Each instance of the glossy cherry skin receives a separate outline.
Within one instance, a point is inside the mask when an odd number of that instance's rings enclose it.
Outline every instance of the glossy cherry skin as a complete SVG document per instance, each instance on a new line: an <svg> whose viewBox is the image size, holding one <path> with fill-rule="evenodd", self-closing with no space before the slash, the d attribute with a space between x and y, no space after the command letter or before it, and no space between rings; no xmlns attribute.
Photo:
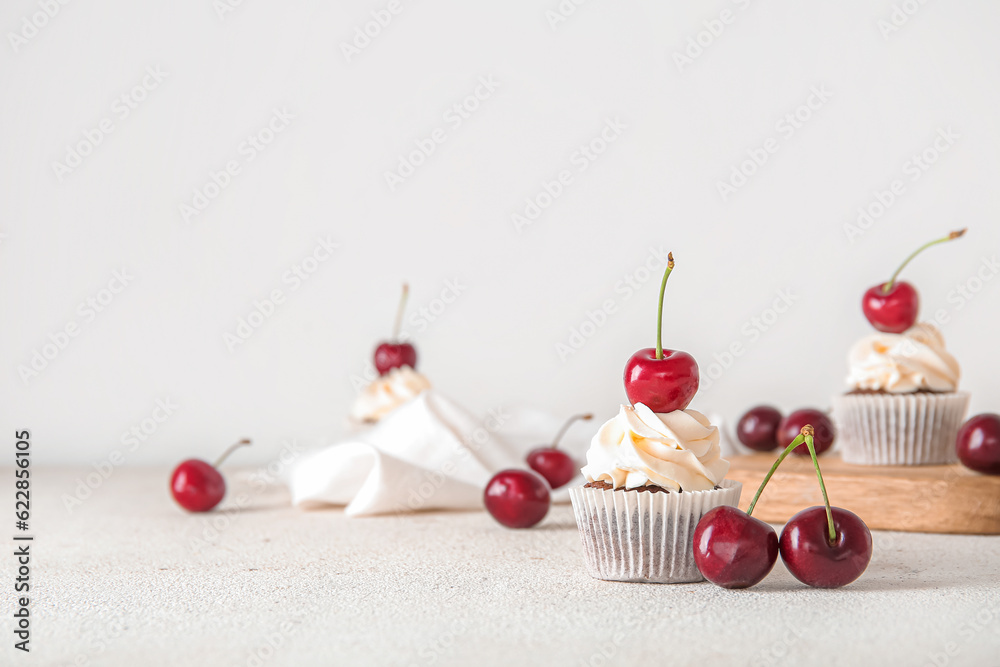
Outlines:
<svg viewBox="0 0 1000 667"><path fill-rule="evenodd" d="M778 445L782 448L787 447L800 433L802 427L808 424L814 427L813 443L817 454L821 454L831 447L836 437L836 433L833 423L825 413L814 409L800 409L790 414L780 422L777 433ZM809 456L808 447L803 443L791 452L796 455Z"/></svg>
<svg viewBox="0 0 1000 667"><path fill-rule="evenodd" d="M405 366L416 369L417 354L413 345L409 343L398 343L382 342L376 349L374 355L374 364L379 374L384 375L394 368Z"/></svg>
<svg viewBox="0 0 1000 667"><path fill-rule="evenodd" d="M765 578L775 565L779 551L778 536L770 525L748 515L740 509L729 506L721 506L712 509L702 517L694 533L694 560L699 570L706 579L722 587L732 589L745 588L755 585Z"/></svg>
<svg viewBox="0 0 1000 667"><path fill-rule="evenodd" d="M956 452L962 464L971 469L983 473L993 475L1000 475L1000 415L989 413L975 416L966 421L959 430L956 441Z"/></svg>
<svg viewBox="0 0 1000 667"><path fill-rule="evenodd" d="M510 528L529 528L540 522L546 515L551 504L549 488L545 479L531 471L515 469L507 469L499 472L488 482L484 494L484 504L491 515L501 524Z"/></svg>
<svg viewBox="0 0 1000 667"><path fill-rule="evenodd" d="M854 581L866 570L872 555L872 537L867 525L855 514L845 509L833 507L832 512L836 534L836 539L832 545L829 539L828 524L825 506L815 506L804 510L793 516L783 529L779 541L779 549L783 562L792 575L805 584L819 588L838 588Z"/></svg>
<svg viewBox="0 0 1000 667"><path fill-rule="evenodd" d="M628 361L624 373L624 384L627 397L632 404L643 403L655 413L667 413L686 408L694 397L699 387L699 370L695 359L686 352L663 349L663 359L656 359L656 348L645 348L633 354Z"/></svg>
<svg viewBox="0 0 1000 667"><path fill-rule="evenodd" d="M757 406L746 412L738 422L736 431L739 441L748 448L758 451L769 451L778 448L777 431L783 415L776 409L770 406Z"/></svg>
<svg viewBox="0 0 1000 667"><path fill-rule="evenodd" d="M545 478L552 490L564 486L575 476L578 467L571 457L563 451L550 446L544 446L532 450L527 456L527 462L530 468Z"/></svg>
<svg viewBox="0 0 1000 667"><path fill-rule="evenodd" d="M919 296L915 288L910 284L904 281L896 281L888 293L882 293L885 283L872 287L865 292L862 302L862 308L865 316L872 325L879 331L891 333L902 333L914 325L917 320L919 309Z"/></svg>
<svg viewBox="0 0 1000 667"><path fill-rule="evenodd" d="M206 512L216 507L225 495L226 487L224 479L217 469L205 461L197 459L188 459L179 464L175 469L172 475L170 484L171 492L176 502L184 508L192 512Z"/></svg>

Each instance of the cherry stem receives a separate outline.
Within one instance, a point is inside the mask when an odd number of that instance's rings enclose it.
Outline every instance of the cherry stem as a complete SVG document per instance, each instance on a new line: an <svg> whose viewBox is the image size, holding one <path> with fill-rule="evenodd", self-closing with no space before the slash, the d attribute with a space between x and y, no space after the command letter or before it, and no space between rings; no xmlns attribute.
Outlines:
<svg viewBox="0 0 1000 667"><path fill-rule="evenodd" d="M398 340L401 329L402 321L406 303L408 298L409 288L407 283L404 283L402 287L402 292L394 325L392 339L394 341Z"/></svg>
<svg viewBox="0 0 1000 667"><path fill-rule="evenodd" d="M213 463L213 467L218 468L227 458L235 450L243 446L247 446L251 444L251 440L247 438L244 438L227 448L219 458Z"/></svg>
<svg viewBox="0 0 1000 667"><path fill-rule="evenodd" d="M748 517L752 512L762 492L781 463L793 450L804 442L804 435L801 434L794 439L778 457L770 469L760 485L756 493L747 510Z"/></svg>
<svg viewBox="0 0 1000 667"><path fill-rule="evenodd" d="M829 535L829 540L832 546L836 540L836 531L833 518L831 506L828 497L827 492L818 461L818 457L815 450L812 427L808 426L810 433L805 436L805 442L810 454L818 479L825 505L828 523Z"/></svg>
<svg viewBox="0 0 1000 667"><path fill-rule="evenodd" d="M962 237L968 229L964 228L963 229L951 232L948 236L931 241L923 245L906 258L892 276L888 282L883 285L882 291L885 295L890 291L898 276L905 266L921 252L934 245L942 243Z"/></svg>
<svg viewBox="0 0 1000 667"><path fill-rule="evenodd" d="M552 449L556 449L559 442L572 424L579 420L590 420L593 418L593 414L589 413L584 413L582 414L578 414L571 417L567 420L558 432L550 446Z"/></svg>
<svg viewBox="0 0 1000 667"><path fill-rule="evenodd" d="M663 359L662 334L663 305L666 283L674 267L674 260L671 252L669 252L667 266L662 279L659 295L658 320L657 327L656 360Z"/></svg>

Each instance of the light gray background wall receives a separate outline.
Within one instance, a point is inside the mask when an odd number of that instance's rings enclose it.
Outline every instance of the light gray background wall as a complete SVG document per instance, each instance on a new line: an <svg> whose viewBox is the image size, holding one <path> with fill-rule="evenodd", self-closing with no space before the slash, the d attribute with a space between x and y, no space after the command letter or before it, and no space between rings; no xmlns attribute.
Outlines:
<svg viewBox="0 0 1000 667"><path fill-rule="evenodd" d="M735 342L744 350L692 404L732 419L756 402L824 406L842 386L847 346L869 330L858 306L863 289L882 280L916 245L960 226L972 228L966 240L932 250L905 273L923 293L925 318L944 310L946 340L960 359L975 411L1000 409L995 348L1000 279L978 283L977 272L993 278L999 243L1000 5L989 0L819 3L563 1L547 2L392 2L348 2L232 0L162 3L9 0L0 7L0 242L0 419L4 433L33 428L38 462L96 462L122 446L122 433L154 414L158 399L175 403L171 416L127 455L127 463L171 462L188 455L212 456L239 435L253 435L260 445L241 460L266 459L288 438L336 437L375 343L389 333L401 280L414 286L407 331L417 340L422 368L441 390L474 411L523 403L561 414L587 409L608 417L623 398L620 371L633 350L653 344L657 274L630 293L624 276L640 281L652 252L674 250L678 264L666 295L666 344L693 353L704 371ZM286 297L266 322L232 352L223 338L276 288ZM37 376L23 380L18 369L69 325L77 332ZM513 216L564 172L562 190L530 225L517 229ZM286 272L309 257L322 237L340 245L298 288ZM389 186L385 174L430 137L436 148L403 182ZM860 235L844 229L898 180L894 199ZM79 307L111 282L123 270L127 283L100 312ZM354 54L344 50L374 17L389 23ZM751 332L780 294L793 302L765 331ZM734 168L772 150L744 183L730 180ZM578 151L603 133L613 140L592 161ZM558 353L581 326L592 336L572 355ZM591 329L583 323L609 299L615 311ZM195 204L195 189L214 197L194 216L180 207ZM258 149L244 141L271 126L274 140ZM461 287L452 304L434 303L451 282ZM466 118L449 109L479 91ZM723 197L718 182L739 183ZM915 166L926 149L934 164ZM966 300L957 287L980 288Z"/></svg>

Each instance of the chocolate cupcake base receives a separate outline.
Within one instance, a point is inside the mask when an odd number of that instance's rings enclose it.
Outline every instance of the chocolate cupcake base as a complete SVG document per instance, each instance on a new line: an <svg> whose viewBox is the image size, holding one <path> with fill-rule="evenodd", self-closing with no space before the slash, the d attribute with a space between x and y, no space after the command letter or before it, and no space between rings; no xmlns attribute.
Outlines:
<svg viewBox="0 0 1000 667"><path fill-rule="evenodd" d="M694 530L703 515L713 508L722 505L738 506L742 484L732 480L723 480L716 490L655 493L573 486L569 491L583 547L586 566L591 576L601 580L656 583L688 583L704 580L694 563L693 540Z"/></svg>

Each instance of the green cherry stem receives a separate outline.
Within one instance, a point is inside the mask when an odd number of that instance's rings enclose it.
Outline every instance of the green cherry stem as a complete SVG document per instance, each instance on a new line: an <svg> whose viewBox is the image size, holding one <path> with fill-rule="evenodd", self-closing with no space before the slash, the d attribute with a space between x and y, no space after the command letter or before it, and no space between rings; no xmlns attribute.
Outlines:
<svg viewBox="0 0 1000 667"><path fill-rule="evenodd" d="M887 294L890 291L898 276L905 266L921 252L932 246L962 237L968 229L964 228L963 229L951 232L948 236L931 241L923 245L906 258L889 280L883 287L883 294Z"/></svg>
<svg viewBox="0 0 1000 667"><path fill-rule="evenodd" d="M244 438L227 448L219 458L213 463L213 467L218 468L228 457L231 453L242 446L246 446L251 444L251 440L247 438Z"/></svg>
<svg viewBox="0 0 1000 667"><path fill-rule="evenodd" d="M659 296L658 318L657 327L656 360L663 359L662 332L663 305L666 283L674 267L674 260L671 252L669 252L667 266L662 279Z"/></svg>
<svg viewBox="0 0 1000 667"><path fill-rule="evenodd" d="M558 432L550 446L551 449L556 449L562 438L572 424L579 420L590 420L593 418L593 414L589 413L584 413L582 414L578 414L571 417L566 421Z"/></svg>
<svg viewBox="0 0 1000 667"><path fill-rule="evenodd" d="M747 510L747 515L752 515L752 512L762 492L781 463L793 450L804 442L804 435L801 434L794 439L778 457L761 483L756 493Z"/></svg>
<svg viewBox="0 0 1000 667"><path fill-rule="evenodd" d="M831 507L815 449L813 435L813 429L810 425L802 429L808 428L809 432L805 437L805 442L811 457L817 476L825 504L828 523L829 535L830 544L836 543L836 532Z"/></svg>
<svg viewBox="0 0 1000 667"><path fill-rule="evenodd" d="M393 331L392 341L397 341L401 330L402 320L406 303L408 298L409 288L407 283L404 283L402 287L402 293L399 304Z"/></svg>

